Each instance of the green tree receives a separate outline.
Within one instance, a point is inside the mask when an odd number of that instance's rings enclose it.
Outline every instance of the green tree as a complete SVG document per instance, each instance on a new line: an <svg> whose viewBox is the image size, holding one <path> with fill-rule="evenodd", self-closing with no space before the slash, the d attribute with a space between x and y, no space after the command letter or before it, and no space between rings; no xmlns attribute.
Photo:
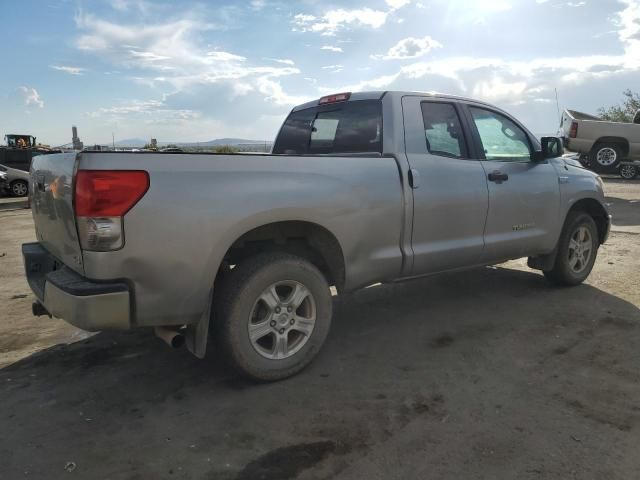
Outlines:
<svg viewBox="0 0 640 480"><path fill-rule="evenodd" d="M214 152L217 153L235 153L239 150L229 145L220 145L222 146L217 146L214 148Z"/></svg>
<svg viewBox="0 0 640 480"><path fill-rule="evenodd" d="M634 117L639 110L640 112L640 94L627 89L623 94L625 98L621 104L605 108L603 107L598 110L598 113L603 120L618 122L633 122Z"/></svg>

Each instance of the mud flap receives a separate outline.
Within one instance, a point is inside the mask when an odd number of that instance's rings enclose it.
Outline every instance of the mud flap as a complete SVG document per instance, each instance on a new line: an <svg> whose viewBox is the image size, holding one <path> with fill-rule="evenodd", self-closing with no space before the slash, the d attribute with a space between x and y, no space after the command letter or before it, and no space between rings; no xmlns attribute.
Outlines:
<svg viewBox="0 0 640 480"><path fill-rule="evenodd" d="M197 323L192 325L187 326L185 338L188 350L198 358L202 359L205 357L207 348L209 324L210 324L213 293L211 290L209 297L210 299L207 308Z"/></svg>
<svg viewBox="0 0 640 480"><path fill-rule="evenodd" d="M548 254L528 258L528 263L529 268L538 270L547 271L552 270L554 267L557 255L557 246L553 251Z"/></svg>

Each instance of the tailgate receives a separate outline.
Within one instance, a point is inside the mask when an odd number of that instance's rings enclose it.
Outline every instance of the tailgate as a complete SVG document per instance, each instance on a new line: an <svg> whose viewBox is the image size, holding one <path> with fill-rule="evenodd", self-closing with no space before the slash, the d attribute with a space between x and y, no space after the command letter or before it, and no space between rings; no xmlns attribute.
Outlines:
<svg viewBox="0 0 640 480"><path fill-rule="evenodd" d="M570 136L571 125L574 120L569 113L565 110L562 115L560 127L560 136L565 138L569 138Z"/></svg>
<svg viewBox="0 0 640 480"><path fill-rule="evenodd" d="M79 273L83 273L82 256L76 226L73 204L73 181L78 153L61 153L48 155L39 155L33 158L31 169L31 204L37 239L48 252L68 266Z"/></svg>

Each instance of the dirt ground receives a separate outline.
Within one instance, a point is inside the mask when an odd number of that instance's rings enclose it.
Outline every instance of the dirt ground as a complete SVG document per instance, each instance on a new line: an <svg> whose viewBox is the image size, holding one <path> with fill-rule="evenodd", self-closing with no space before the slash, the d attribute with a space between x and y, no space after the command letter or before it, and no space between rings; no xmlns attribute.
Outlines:
<svg viewBox="0 0 640 480"><path fill-rule="evenodd" d="M172 351L146 331L88 336L58 320L31 317L32 296L22 274L20 243L34 239L30 212L14 204L0 203L0 479L261 479L266 480L299 479L640 479L640 183L608 179L606 189L615 224L609 243L601 248L595 269L586 285L567 289L551 288L539 273L528 269L523 261L401 284L379 286L336 298L334 324L324 350L310 367L292 379L273 384L252 384L227 373L216 354L201 362L185 351Z"/></svg>

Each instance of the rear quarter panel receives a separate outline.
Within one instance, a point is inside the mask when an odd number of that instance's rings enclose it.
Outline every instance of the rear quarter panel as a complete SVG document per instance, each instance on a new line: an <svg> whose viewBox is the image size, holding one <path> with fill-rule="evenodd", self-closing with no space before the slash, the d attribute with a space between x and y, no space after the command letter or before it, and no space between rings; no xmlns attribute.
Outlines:
<svg viewBox="0 0 640 480"><path fill-rule="evenodd" d="M260 155L128 154L82 153L80 169L141 169L150 172L150 190L124 218L125 244L121 250L113 252L84 252L85 274L92 279L127 278L134 287L137 325L155 325L196 322L207 307L216 273L227 250L244 233L262 225L280 221L299 220L315 223L332 232L341 245L345 261L346 288L354 288L399 275L402 264L400 241L403 218L403 199L397 164L393 158L331 157L305 157Z"/></svg>

